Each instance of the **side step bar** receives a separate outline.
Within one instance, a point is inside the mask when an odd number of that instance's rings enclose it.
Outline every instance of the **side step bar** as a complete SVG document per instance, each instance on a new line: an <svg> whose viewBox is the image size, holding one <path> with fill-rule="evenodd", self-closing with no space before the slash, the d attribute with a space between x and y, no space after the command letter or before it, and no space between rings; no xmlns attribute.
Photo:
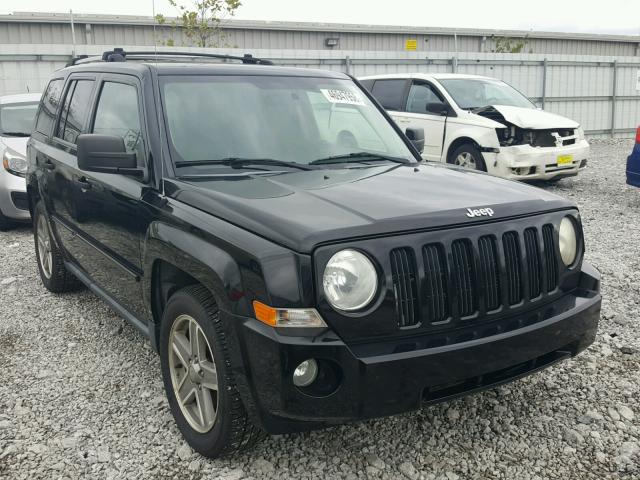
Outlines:
<svg viewBox="0 0 640 480"><path fill-rule="evenodd" d="M111 308L149 339L149 326L131 313L120 304L104 290L92 281L86 273L72 263L65 261L64 264L66 269L80 280L91 291L106 302Z"/></svg>

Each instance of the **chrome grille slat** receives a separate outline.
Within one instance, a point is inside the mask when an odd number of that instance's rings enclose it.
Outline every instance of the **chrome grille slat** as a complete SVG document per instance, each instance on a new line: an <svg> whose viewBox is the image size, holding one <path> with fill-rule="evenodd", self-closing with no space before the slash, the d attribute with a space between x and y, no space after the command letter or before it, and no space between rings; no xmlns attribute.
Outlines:
<svg viewBox="0 0 640 480"><path fill-rule="evenodd" d="M480 256L481 269L484 274L484 283L483 287L485 296L485 303L487 311L496 310L501 304L500 298L501 296L499 274L499 268L495 238L492 236L484 236L479 239L478 245Z"/></svg>
<svg viewBox="0 0 640 480"><path fill-rule="evenodd" d="M458 313L460 317L466 317L471 315L477 311L476 293L473 287L474 283L473 274L473 257L468 240L457 240L452 243L452 250L453 268L455 273L454 278L456 281L456 289L458 296Z"/></svg>
<svg viewBox="0 0 640 480"><path fill-rule="evenodd" d="M427 321L430 323L440 323L446 321L449 316L449 305L447 283L444 254L442 247L436 244L431 244L423 247L423 256L425 268L426 288Z"/></svg>
<svg viewBox="0 0 640 480"><path fill-rule="evenodd" d="M534 228L527 228L524 233L527 265L528 265L529 283L529 293L530 299L534 299L541 295L542 289L541 283L542 277L539 242L538 241L538 231Z"/></svg>
<svg viewBox="0 0 640 480"><path fill-rule="evenodd" d="M554 291L558 284L558 263L556 251L554 227L550 224L545 224L543 227L543 238L545 258L546 280L546 286L547 292Z"/></svg>
<svg viewBox="0 0 640 480"><path fill-rule="evenodd" d="M417 285L416 264L412 249L407 248L399 248L391 251L390 258L393 285L396 302L396 313L398 321L398 326L402 328L415 325L419 322L418 307L418 292Z"/></svg>
<svg viewBox="0 0 640 480"><path fill-rule="evenodd" d="M506 232L503 236L503 242L505 254L505 260L507 276L507 297L510 305L514 305L518 303L522 300L521 258L518 236L517 232Z"/></svg>

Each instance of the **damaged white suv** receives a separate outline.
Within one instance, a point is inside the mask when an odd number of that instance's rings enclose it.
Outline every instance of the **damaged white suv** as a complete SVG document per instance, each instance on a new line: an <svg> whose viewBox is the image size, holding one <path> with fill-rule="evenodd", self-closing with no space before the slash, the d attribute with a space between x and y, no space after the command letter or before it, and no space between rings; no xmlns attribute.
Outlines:
<svg viewBox="0 0 640 480"><path fill-rule="evenodd" d="M589 145L579 124L570 119L540 110L527 98L514 88L500 80L487 77L457 74L425 74L418 73L371 76L358 79L382 105L403 130L409 127L423 128L425 133L424 160L440 161L485 171L496 176L520 180L554 180L575 175L588 164Z"/></svg>

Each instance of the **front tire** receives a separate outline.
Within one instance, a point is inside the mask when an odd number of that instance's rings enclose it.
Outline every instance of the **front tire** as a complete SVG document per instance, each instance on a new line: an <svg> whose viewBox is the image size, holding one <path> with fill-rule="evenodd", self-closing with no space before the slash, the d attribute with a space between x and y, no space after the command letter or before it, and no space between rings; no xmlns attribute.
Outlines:
<svg viewBox="0 0 640 480"><path fill-rule="evenodd" d="M53 293L63 293L77 290L81 288L81 284L77 278L66 269L62 253L53 239L49 225L49 222L42 202L38 202L34 209L33 227L36 258L41 281L46 288Z"/></svg>
<svg viewBox="0 0 640 480"><path fill-rule="evenodd" d="M160 351L163 380L171 410L179 429L192 448L204 456L214 458L244 450L252 446L264 436L263 432L250 421L235 384L225 335L216 302L207 289L201 286L189 286L172 295L167 304L163 315L160 336Z"/></svg>
<svg viewBox="0 0 640 480"><path fill-rule="evenodd" d="M472 144L463 144L455 149L451 154L448 160L448 163L471 169L485 172L487 171L485 162L481 152Z"/></svg>

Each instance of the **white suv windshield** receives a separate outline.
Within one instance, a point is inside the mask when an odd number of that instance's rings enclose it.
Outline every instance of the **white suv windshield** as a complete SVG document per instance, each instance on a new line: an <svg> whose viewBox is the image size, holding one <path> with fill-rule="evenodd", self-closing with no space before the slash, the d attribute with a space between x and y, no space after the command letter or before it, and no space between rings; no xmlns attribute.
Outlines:
<svg viewBox="0 0 640 480"><path fill-rule="evenodd" d="M348 80L324 78L265 76L165 76L162 80L162 93L172 152L176 164L231 158L254 159L267 159L304 164L331 157L367 153L415 162L415 157L386 119L355 84Z"/></svg>
<svg viewBox="0 0 640 480"><path fill-rule="evenodd" d="M468 110L494 105L499 105L520 107L527 108L537 108L525 96L509 85L499 80L487 79L466 78L462 79L440 79L439 81L451 96L459 107L463 109Z"/></svg>

